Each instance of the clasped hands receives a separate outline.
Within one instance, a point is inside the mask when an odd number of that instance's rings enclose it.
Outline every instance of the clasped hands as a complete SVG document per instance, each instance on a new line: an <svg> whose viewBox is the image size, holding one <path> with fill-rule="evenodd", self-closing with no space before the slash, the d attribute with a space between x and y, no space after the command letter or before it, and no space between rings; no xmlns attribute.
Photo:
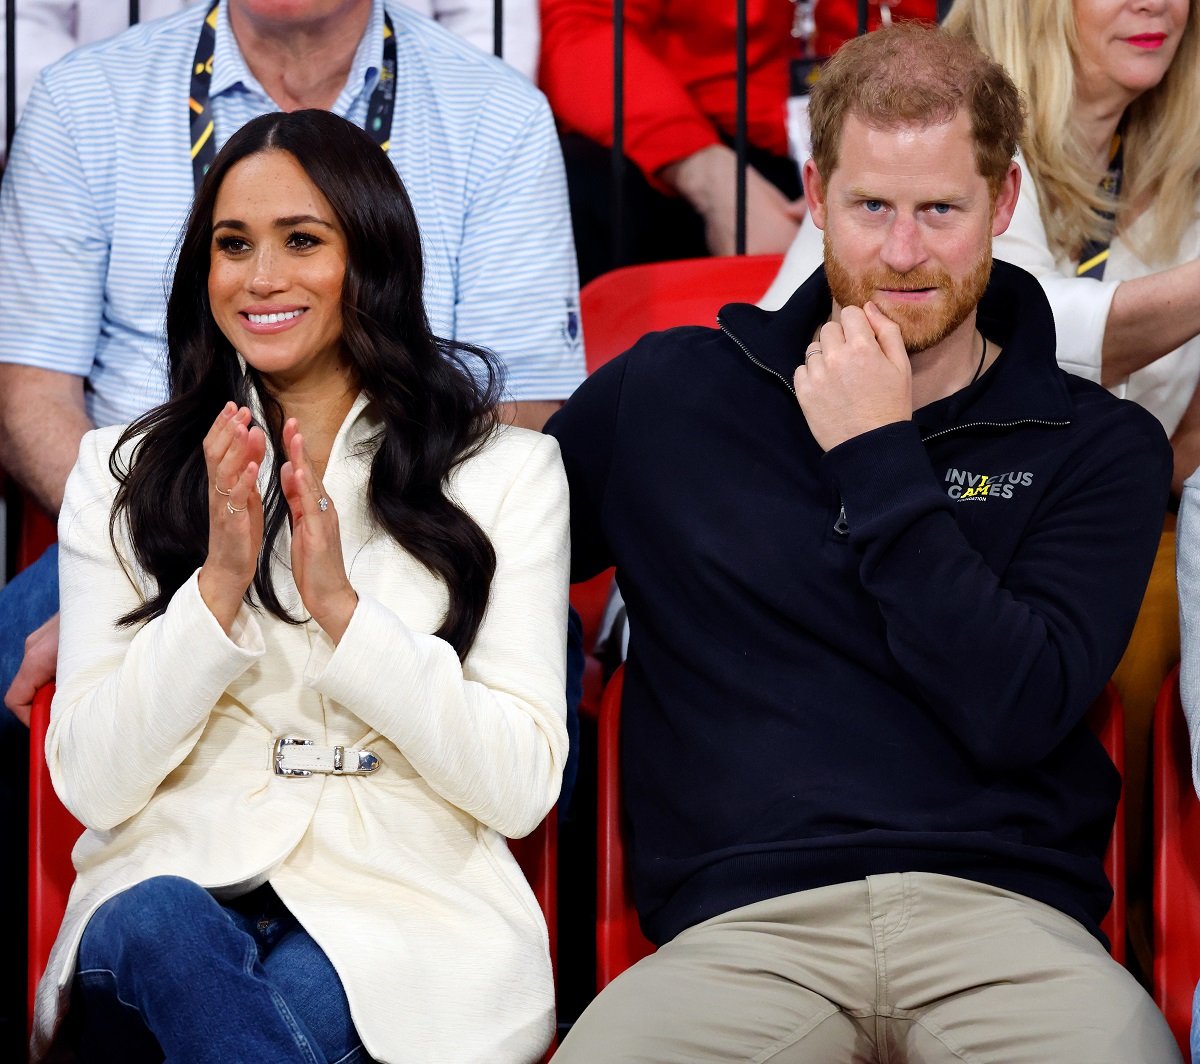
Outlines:
<svg viewBox="0 0 1200 1064"><path fill-rule="evenodd" d="M208 478L209 512L208 554L198 576L202 599L227 633L255 574L263 536L263 506L256 479L267 448L263 429L251 425L250 409L229 403L222 409L205 438L203 448ZM317 477L295 418L286 420L283 429L283 444L287 460L280 470L280 486L291 513L292 533L291 557L293 577L305 609L336 644L340 640L359 601L345 572L337 513Z"/></svg>
<svg viewBox="0 0 1200 1064"><path fill-rule="evenodd" d="M850 306L841 309L838 322L827 322L820 330L820 341L810 345L805 363L796 369L793 379L796 395L813 435L825 452L856 436L891 423L909 420L912 415L912 378L910 361L898 326L870 300L861 308Z"/></svg>

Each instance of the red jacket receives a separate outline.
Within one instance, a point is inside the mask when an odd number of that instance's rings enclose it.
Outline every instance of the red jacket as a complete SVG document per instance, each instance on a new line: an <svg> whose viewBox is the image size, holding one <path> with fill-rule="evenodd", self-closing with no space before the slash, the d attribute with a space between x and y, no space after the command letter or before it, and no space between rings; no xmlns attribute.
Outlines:
<svg viewBox="0 0 1200 1064"><path fill-rule="evenodd" d="M735 0L625 0L625 152L647 176L721 139L719 134L733 135L736 121ZM563 131L583 135L606 146L612 143L613 0L541 0L542 45L539 80ZM785 104L788 88L788 63L795 50L790 33L794 6L787 0L748 0L748 60L747 115L749 141L782 156L786 154Z"/></svg>
<svg viewBox="0 0 1200 1064"><path fill-rule="evenodd" d="M734 133L736 122L736 5L734 0L625 0L625 152L647 176ZM564 132L583 135L608 147L613 141L613 0L541 0L540 83ZM791 31L795 8L789 0L747 0L748 71L747 104L748 137L753 144L782 156L788 153L785 120L789 60L799 53ZM857 0L821 0L816 10L818 50L828 51L856 32ZM891 0L895 17L934 17L935 0ZM878 25L878 9L872 0L872 28Z"/></svg>

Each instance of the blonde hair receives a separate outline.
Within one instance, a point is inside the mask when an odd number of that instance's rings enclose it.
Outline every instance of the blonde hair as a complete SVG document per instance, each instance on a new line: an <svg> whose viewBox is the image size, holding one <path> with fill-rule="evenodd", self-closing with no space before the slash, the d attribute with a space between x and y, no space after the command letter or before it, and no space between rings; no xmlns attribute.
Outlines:
<svg viewBox="0 0 1200 1064"><path fill-rule="evenodd" d="M1020 95L1004 69L969 40L917 22L902 22L847 41L825 65L811 92L809 111L813 163L827 179L837 167L845 117L853 115L869 125L885 127L906 123L930 124L949 121L962 109L970 119L977 172L986 179L994 198L1011 164L1025 120Z"/></svg>
<svg viewBox="0 0 1200 1064"><path fill-rule="evenodd" d="M1105 226L1097 211L1115 212L1117 231L1128 241L1127 228L1145 210L1152 212L1148 237L1133 244L1133 250L1148 264L1169 262L1177 254L1182 234L1196 217L1196 201L1200 186L1200 123L1194 113L1200 89L1200 0L1189 0L1189 18L1177 52L1163 80L1129 104L1123 122L1123 175L1121 193L1115 204L1100 192L1092 156L1079 137L1074 119L1076 27L1072 0L956 0L943 25L948 31L969 37L1006 69L1027 100L1029 119L1021 144L1025 162L1038 190L1042 218L1053 252L1075 260L1088 240L1104 236Z"/></svg>

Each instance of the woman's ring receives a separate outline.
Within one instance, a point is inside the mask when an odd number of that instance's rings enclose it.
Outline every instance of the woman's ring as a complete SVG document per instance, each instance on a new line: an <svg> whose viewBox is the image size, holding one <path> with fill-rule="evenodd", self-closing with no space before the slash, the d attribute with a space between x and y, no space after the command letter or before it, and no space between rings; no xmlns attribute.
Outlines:
<svg viewBox="0 0 1200 1064"><path fill-rule="evenodd" d="M822 349L820 343L814 342L806 349L805 358L806 363L815 355L821 353Z"/></svg>
<svg viewBox="0 0 1200 1064"><path fill-rule="evenodd" d="M227 502L226 507L227 513L232 516L245 511L248 507L244 506L239 508L233 506L231 502Z"/></svg>
<svg viewBox="0 0 1200 1064"><path fill-rule="evenodd" d="M220 488L219 484L214 481L213 487L218 494L224 497L231 497L232 493L231 491L226 491Z"/></svg>
<svg viewBox="0 0 1200 1064"><path fill-rule="evenodd" d="M317 503L318 507L321 512L325 512L329 507L330 503L328 498L322 495L322 496L318 498Z"/></svg>

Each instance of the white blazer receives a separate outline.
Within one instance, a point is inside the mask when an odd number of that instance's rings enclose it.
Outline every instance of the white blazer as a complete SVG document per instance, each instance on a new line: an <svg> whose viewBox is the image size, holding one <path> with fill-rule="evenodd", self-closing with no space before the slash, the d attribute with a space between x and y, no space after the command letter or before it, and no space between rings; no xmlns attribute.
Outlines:
<svg viewBox="0 0 1200 1064"><path fill-rule="evenodd" d="M49 770L63 802L87 827L73 853L77 877L37 1000L33 1049L43 1054L66 1005L79 939L95 908L122 890L155 875L183 875L226 897L267 881L331 959L345 987L354 1021L368 1053L381 1062L528 1062L540 1057L553 1032L553 990L544 920L503 836L520 837L535 828L556 801L567 749L564 690L569 551L567 486L554 439L506 427L451 475L451 494L491 538L498 561L486 616L465 662L434 632L443 617L447 597L441 582L373 525L365 506L370 441L380 424L361 395L335 440L323 485L339 513L344 557L360 603L336 648L314 621L293 626L243 605L228 637L202 602L194 573L160 617L134 628L118 628L113 621L138 603L149 579L132 565L127 539L119 533L120 556L109 541L109 517L116 486L107 464L121 428L89 432L68 483L59 523L62 613L58 684L46 746ZM270 771L272 743L284 735L373 750L383 763L372 776L284 778ZM289 570L290 541L284 530L273 569L275 584L296 616L304 616Z"/></svg>

